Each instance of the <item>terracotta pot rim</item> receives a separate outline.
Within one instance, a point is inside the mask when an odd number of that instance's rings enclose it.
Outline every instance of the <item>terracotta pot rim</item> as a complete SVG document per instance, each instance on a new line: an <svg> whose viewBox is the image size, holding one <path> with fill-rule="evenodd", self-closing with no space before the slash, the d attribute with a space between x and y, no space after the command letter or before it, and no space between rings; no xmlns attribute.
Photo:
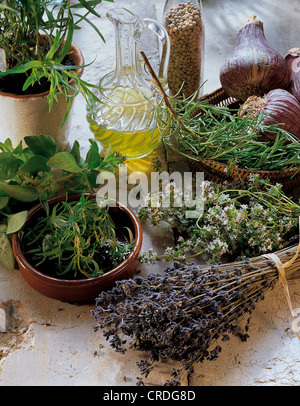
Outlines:
<svg viewBox="0 0 300 406"><path fill-rule="evenodd" d="M80 279L66 279L51 277L39 271L31 265L23 255L21 244L17 232L13 236L13 249L15 257L19 266L22 265L23 269L37 279L41 280L45 283L62 287L64 286L70 288L83 286L87 287L89 284L94 285L97 281L102 282L109 281L110 279L115 277L126 269L135 262L140 251L142 244L143 237L142 228L140 222L133 211L118 201L116 203L116 207L120 208L128 217L131 221L134 228L135 240L135 245L127 258L116 267L107 272L102 275L95 277ZM42 204L39 203L32 208L29 212L25 223L23 227L25 227L43 208ZM96 194L84 193L74 193L68 195L68 199L75 202L81 195L89 196L92 198L96 197ZM62 195L49 199L48 203L52 205L60 202L66 199L66 195Z"/></svg>
<svg viewBox="0 0 300 406"><path fill-rule="evenodd" d="M26 99L47 97L49 95L49 91L41 92L43 93L31 94L17 95L13 93L4 92L0 91L0 96L5 97L22 100L26 100ZM82 53L79 47L72 43L71 48L71 56L75 63L75 66L83 66L84 64L84 58ZM79 68L75 70L80 78L81 77L83 73L83 68ZM75 84L73 80L72 79L69 83L70 85ZM42 35L43 37L47 37L43 34Z"/></svg>

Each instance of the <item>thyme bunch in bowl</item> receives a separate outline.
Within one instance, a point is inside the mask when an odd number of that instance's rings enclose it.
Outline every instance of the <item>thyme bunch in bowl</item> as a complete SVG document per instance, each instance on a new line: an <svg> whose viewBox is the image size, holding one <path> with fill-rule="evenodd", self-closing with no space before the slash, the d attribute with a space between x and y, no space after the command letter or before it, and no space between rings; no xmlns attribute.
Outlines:
<svg viewBox="0 0 300 406"><path fill-rule="evenodd" d="M96 277L116 267L128 256L134 245L134 239L132 231L128 228L124 229L117 229L109 212L109 206L103 207L98 205L95 199L91 199L87 196L82 195L78 201L63 201L55 205L50 213L49 205L45 204L47 214L38 220L32 227L27 229L25 233L19 232L25 256L33 266L40 270L45 270L46 274L52 273L58 277L75 279L79 277Z"/></svg>

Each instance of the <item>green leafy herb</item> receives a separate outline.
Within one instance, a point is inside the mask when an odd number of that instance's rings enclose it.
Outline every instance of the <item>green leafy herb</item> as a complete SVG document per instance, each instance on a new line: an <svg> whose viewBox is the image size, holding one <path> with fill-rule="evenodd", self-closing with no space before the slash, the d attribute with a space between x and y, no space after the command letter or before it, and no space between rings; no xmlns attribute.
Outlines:
<svg viewBox="0 0 300 406"><path fill-rule="evenodd" d="M75 141L70 152L62 151L57 147L55 141L50 136L42 135L25 137L26 147L22 147L22 142L14 148L9 138L0 144L0 224L5 225L5 231L8 235L17 231L24 225L28 207L32 207L33 203L44 202L49 198L59 194L71 192L75 193L94 192L98 187L97 178L99 173L103 171L114 172L120 162L120 158L108 150L103 158L100 154L96 140L90 139L90 148L85 158L81 157L79 143Z"/></svg>
<svg viewBox="0 0 300 406"><path fill-rule="evenodd" d="M155 108L155 114L159 130L165 147L195 161L202 159L230 164L230 166L253 170L285 170L293 168L300 168L300 146L299 139L283 129L279 128L279 124L265 126L261 125L265 117L261 115L253 119L246 116L240 117L236 110L207 104L206 102L195 100L198 92L186 99L178 95L172 97L167 95L163 87L152 68L145 54L141 52L143 58L153 78L155 84L162 94L162 101ZM259 141L263 134L272 134L274 141L265 142Z"/></svg>
<svg viewBox="0 0 300 406"><path fill-rule="evenodd" d="M13 269L15 266L15 259L13 251L10 240L6 233L0 232L0 262L5 266L10 269Z"/></svg>
<svg viewBox="0 0 300 406"><path fill-rule="evenodd" d="M10 75L26 75L22 90L24 91L33 86L48 83L49 94L48 99L50 111L59 93L64 94L67 104L67 111L62 124L64 123L70 111L71 105L71 99L79 93L83 95L88 103L98 99L91 90L95 86L86 82L79 77L75 71L79 67L65 61L65 58L69 56L71 49L74 31L81 28L81 22L85 21L96 31L102 40L105 40L96 25L88 18L90 14L100 18L96 8L103 0L79 0L74 5L70 0L66 0L56 3L51 0L0 0L0 47L6 52L7 70L0 73L0 78ZM79 9L83 10L84 14L78 14ZM68 83L72 80L72 84Z"/></svg>
<svg viewBox="0 0 300 406"><path fill-rule="evenodd" d="M235 167L253 170L284 170L300 166L300 145L298 139L276 125L261 126L262 117L252 119L245 117L241 118L228 108L213 106L192 100L183 100L175 97L172 101L172 112L161 103L155 112L164 145L168 148L175 150L190 159L195 160L203 159L225 163ZM270 133L275 134L274 141L265 142L259 141L263 133ZM190 114L197 111L197 114Z"/></svg>
<svg viewBox="0 0 300 406"><path fill-rule="evenodd" d="M71 202L64 201L54 206L52 212L39 219L32 229L26 230L21 239L25 251L25 255L37 269L43 269L44 264L47 274L52 268L58 277L67 277L76 278L82 275L87 278L98 276L120 264L128 255L134 245L133 234L126 229L122 230L116 229L107 207L102 207L97 204L95 199L89 199L82 195L79 201ZM125 239L125 231L128 235Z"/></svg>

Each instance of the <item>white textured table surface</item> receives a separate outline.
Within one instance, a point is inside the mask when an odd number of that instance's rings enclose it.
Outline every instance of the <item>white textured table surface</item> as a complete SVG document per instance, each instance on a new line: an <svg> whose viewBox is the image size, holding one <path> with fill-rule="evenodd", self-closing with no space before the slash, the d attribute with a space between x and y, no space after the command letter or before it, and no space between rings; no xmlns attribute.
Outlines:
<svg viewBox="0 0 300 406"><path fill-rule="evenodd" d="M6 333L0 333L0 386L36 385L84 386L90 385L119 386L134 386L138 375L135 363L140 358L139 354L131 352L124 356L114 352L103 338L100 332L94 333L92 327L94 321L90 312L94 305L72 305L47 298L37 293L25 283L18 270L11 271L0 267L0 307L5 309L8 316ZM300 367L300 341L292 330L291 319L283 289L279 284L256 308L250 324L250 337L246 343L242 343L235 337L222 345L223 351L217 361L205 363L197 366L190 385L250 386L257 385L299 385ZM203 2L206 30L206 43L204 76L206 93L219 87L218 71L223 59L234 45L237 30L255 13L265 24L265 31L270 43L284 55L289 48L300 46L300 10L299 1L291 0L285 2L265 0L259 2L224 0L208 0ZM105 18L105 11L116 5L126 7L142 16L161 16L163 0L117 0L113 3L103 3L99 9L103 19L97 24L106 38L105 46L88 27L75 35L76 43L82 50L87 64L96 58L95 62L84 71L84 78L95 83L104 74L113 69L115 60L113 27ZM92 137L85 116L85 105L79 96L75 101L71 135L71 141L78 139L83 149L88 145L88 138ZM162 248L172 244L172 238L166 230L145 230L144 247ZM293 307L300 308L300 280L294 280L289 283ZM168 376L170 365L165 365L156 372L150 375L152 384L161 385ZM148 272L147 266L142 266L143 272Z"/></svg>

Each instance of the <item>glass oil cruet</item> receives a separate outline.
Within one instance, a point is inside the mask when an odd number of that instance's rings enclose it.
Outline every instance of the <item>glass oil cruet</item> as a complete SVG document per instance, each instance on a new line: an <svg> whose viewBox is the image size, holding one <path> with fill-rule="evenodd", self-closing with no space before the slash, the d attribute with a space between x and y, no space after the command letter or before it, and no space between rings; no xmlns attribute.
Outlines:
<svg viewBox="0 0 300 406"><path fill-rule="evenodd" d="M148 79L152 79L145 69L140 52L140 41L142 33L145 29L149 29L155 33L159 39L161 54L169 50L169 41L167 33L164 27L156 21L151 19L140 19L129 10L122 8L113 8L107 14L108 19L114 24L116 43L116 65L115 70L105 75L99 82L100 90L96 90L96 94L101 101L88 111L87 117L90 124L90 128L96 138L104 148L110 147L130 160L144 157L151 153L160 143L159 131L155 124L154 108L158 101L159 93L153 84ZM164 61L164 66L160 65L158 76L162 82L167 73L168 56Z"/></svg>

